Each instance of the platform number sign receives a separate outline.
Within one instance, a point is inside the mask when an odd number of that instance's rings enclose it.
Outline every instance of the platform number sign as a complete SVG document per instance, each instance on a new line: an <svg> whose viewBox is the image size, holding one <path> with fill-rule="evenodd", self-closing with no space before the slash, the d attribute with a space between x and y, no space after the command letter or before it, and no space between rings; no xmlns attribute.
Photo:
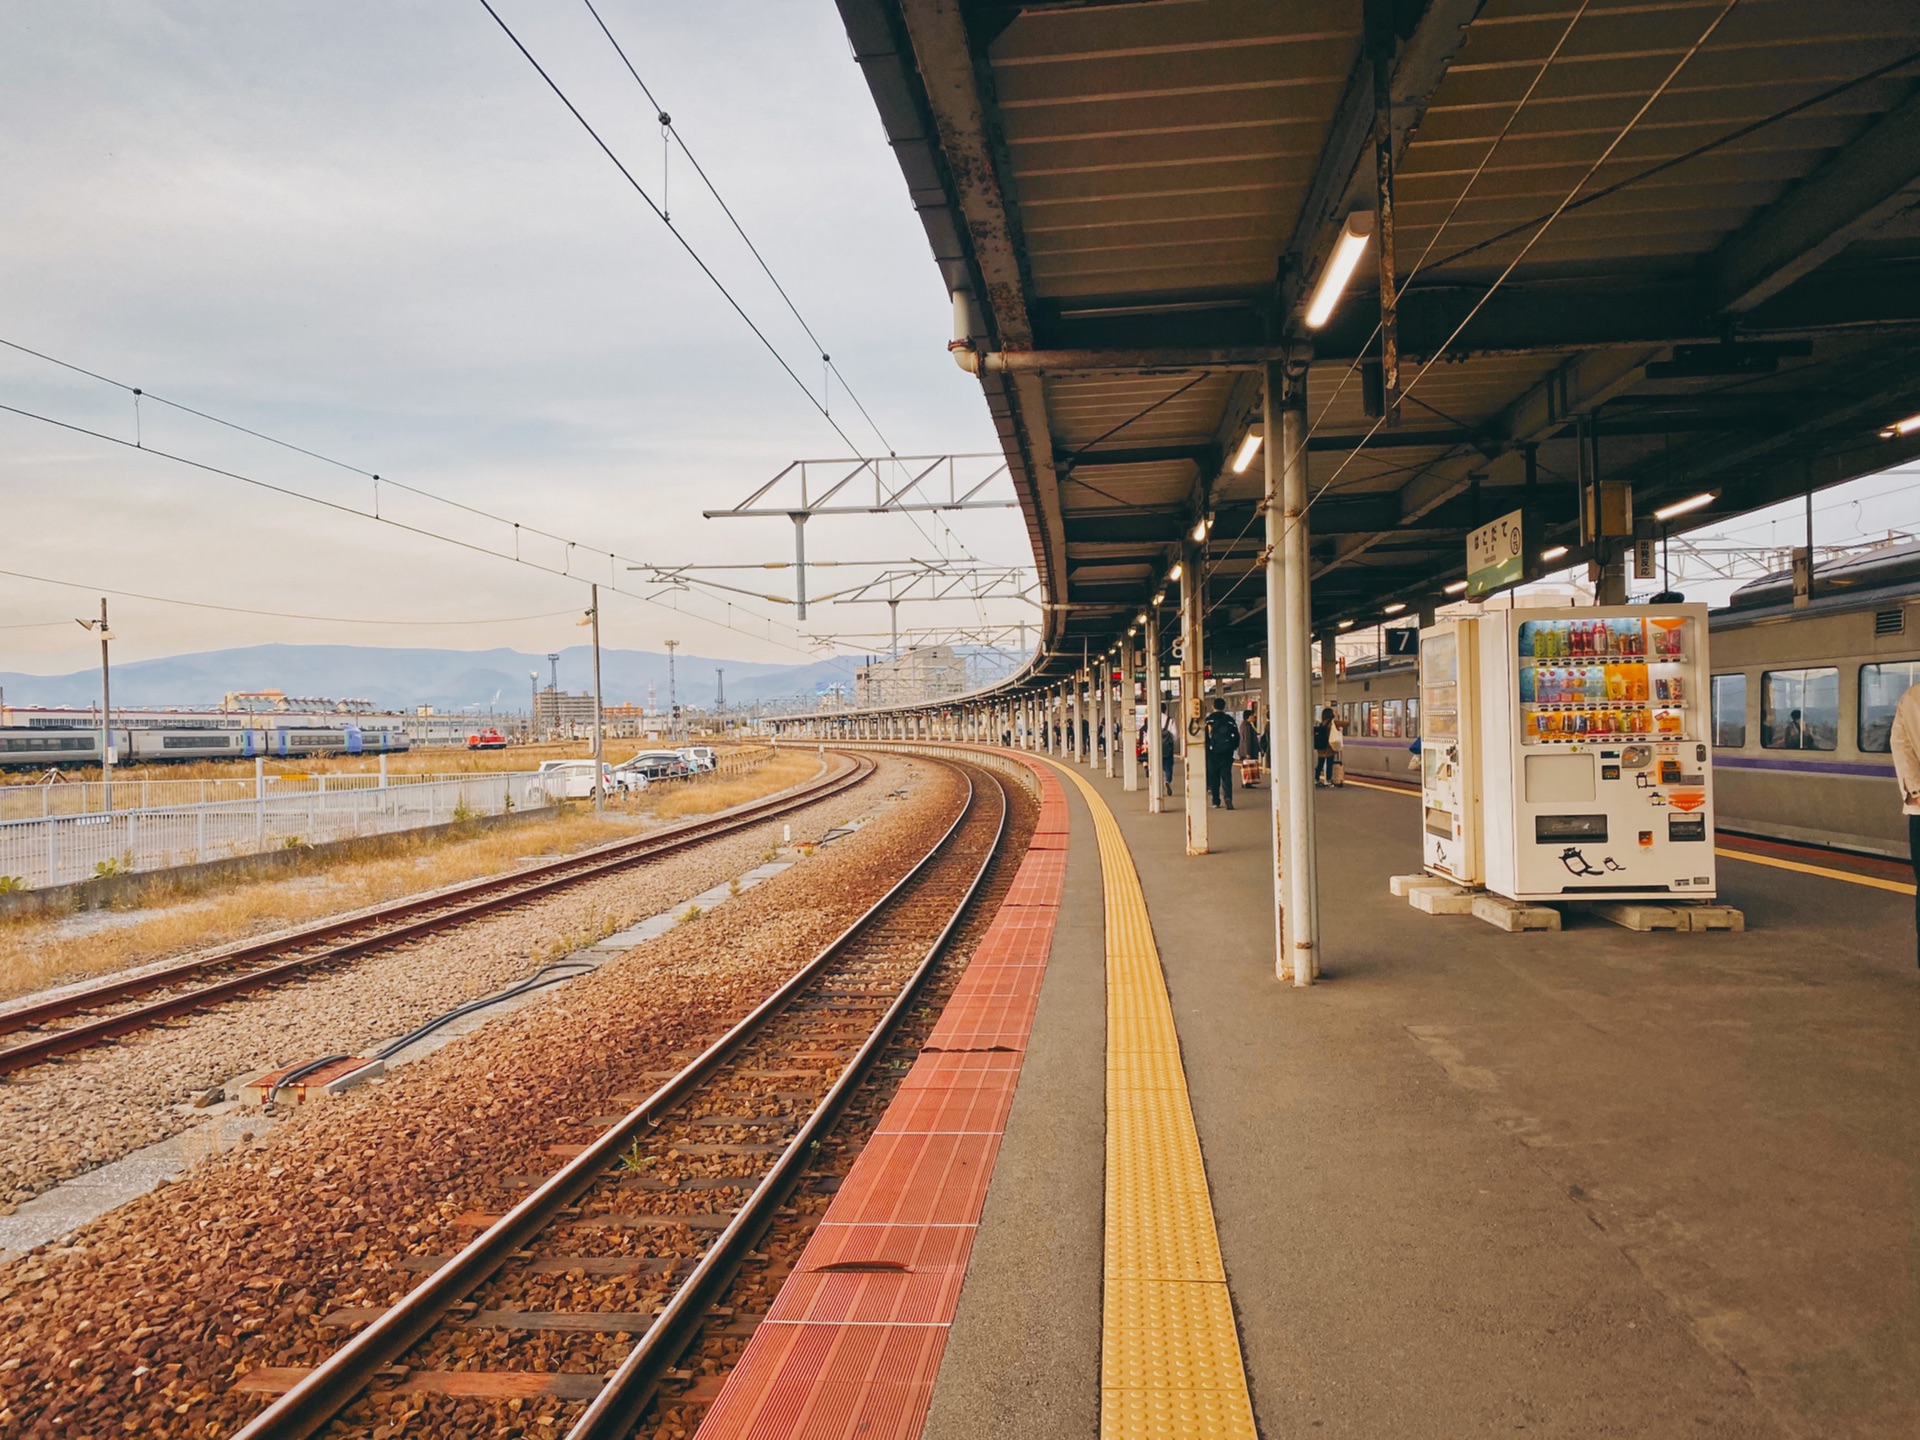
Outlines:
<svg viewBox="0 0 1920 1440"><path fill-rule="evenodd" d="M1523 511L1514 511L1470 532L1467 538L1467 599L1479 599L1499 589L1519 583L1524 577L1524 540Z"/></svg>

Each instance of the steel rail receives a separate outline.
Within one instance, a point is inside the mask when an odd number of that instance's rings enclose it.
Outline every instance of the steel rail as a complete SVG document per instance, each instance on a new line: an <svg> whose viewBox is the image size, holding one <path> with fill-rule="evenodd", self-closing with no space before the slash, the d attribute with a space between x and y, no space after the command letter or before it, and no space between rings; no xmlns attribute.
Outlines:
<svg viewBox="0 0 1920 1440"><path fill-rule="evenodd" d="M802 991L928 868L969 817L976 796L970 776L967 797L952 823L895 884L797 971L676 1074L378 1318L303 1377L238 1432L230 1440L305 1440L325 1427L389 1366L434 1328L451 1309L510 1260L617 1163L624 1149L707 1079L765 1023Z"/></svg>
<svg viewBox="0 0 1920 1440"><path fill-rule="evenodd" d="M703 1255L567 1435L564 1440L621 1440L642 1417L663 1372L684 1350L713 1296L766 1226L809 1155L809 1147L831 1126L848 1096L897 1027L979 891L1005 833L1012 805L1005 782L989 774L1003 802L993 840L956 908L878 1023L764 1178Z"/></svg>
<svg viewBox="0 0 1920 1440"><path fill-rule="evenodd" d="M241 973L120 1014L106 1016L0 1049L0 1075L124 1035L315 968L338 963L457 926L572 885L680 851L836 795L869 777L874 763L855 756L856 763L843 773L734 811L599 850L447 890L145 974L114 981L0 1014L0 1034L12 1033L183 982L192 976L281 954L387 921L423 916L325 950Z"/></svg>

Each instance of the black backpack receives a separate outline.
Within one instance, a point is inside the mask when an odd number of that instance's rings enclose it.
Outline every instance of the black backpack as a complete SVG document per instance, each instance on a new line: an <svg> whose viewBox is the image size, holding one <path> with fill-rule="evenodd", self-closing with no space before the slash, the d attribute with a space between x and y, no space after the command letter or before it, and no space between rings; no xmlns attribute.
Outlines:
<svg viewBox="0 0 1920 1440"><path fill-rule="evenodd" d="M1206 749L1217 755L1231 755L1238 745L1238 729L1235 723L1224 711L1214 711L1206 719Z"/></svg>

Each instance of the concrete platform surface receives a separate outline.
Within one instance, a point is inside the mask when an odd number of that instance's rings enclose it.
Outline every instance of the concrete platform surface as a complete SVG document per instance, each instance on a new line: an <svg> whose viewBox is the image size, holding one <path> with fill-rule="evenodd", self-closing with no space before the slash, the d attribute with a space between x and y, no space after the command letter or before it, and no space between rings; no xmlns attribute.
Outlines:
<svg viewBox="0 0 1920 1440"><path fill-rule="evenodd" d="M1214 854L1189 860L1179 811L1148 817L1144 796L1095 776L1134 850L1166 970L1262 1434L1371 1440L1492 1435L1910 1437L1920 1433L1920 1120L1920 1007L1909 897L1724 858L1722 899L1746 912L1746 933L1638 933L1574 914L1562 932L1503 934L1471 916L1426 916L1388 893L1388 879L1418 866L1414 801L1358 786L1319 794L1325 980L1306 991L1273 980L1267 793L1212 815ZM1090 825L1076 797L1066 903L1022 1081L927 1430L928 1436L1090 1436L1097 1411L1102 1017L1100 888Z"/></svg>

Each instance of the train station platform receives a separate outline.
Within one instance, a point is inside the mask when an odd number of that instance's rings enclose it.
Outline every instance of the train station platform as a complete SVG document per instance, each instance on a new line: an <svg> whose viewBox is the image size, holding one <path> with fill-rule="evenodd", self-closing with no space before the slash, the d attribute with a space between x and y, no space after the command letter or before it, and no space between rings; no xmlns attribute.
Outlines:
<svg viewBox="0 0 1920 1440"><path fill-rule="evenodd" d="M1388 893L1388 877L1419 868L1414 798L1370 785L1318 792L1325 977L1301 990L1273 978L1268 793L1241 791L1238 810L1211 812L1213 854L1188 858L1178 806L1160 815L1096 771L1058 768L1069 836L1052 947L923 1430L929 1439L1157 1434L1454 1438L1516 1432L1568 1436L1907 1436L1920 1432L1920 1034L1911 888L1881 868L1812 863L1780 849L1723 849L1721 898L1747 912L1746 932L1637 933L1582 917L1559 932L1506 934L1468 916L1426 916ZM1140 1299L1137 1230L1160 1223L1197 1294L1214 1243L1238 1356L1222 1354L1215 1311ZM1126 1090L1146 989L1129 905L1147 917L1178 1049L1171 1077ZM1184 1107L1205 1175L1179 1179ZM1149 1161L1168 1163L1145 1201L1121 1194ZM1115 1392L1123 1375L1175 1397L1165 1405Z"/></svg>

